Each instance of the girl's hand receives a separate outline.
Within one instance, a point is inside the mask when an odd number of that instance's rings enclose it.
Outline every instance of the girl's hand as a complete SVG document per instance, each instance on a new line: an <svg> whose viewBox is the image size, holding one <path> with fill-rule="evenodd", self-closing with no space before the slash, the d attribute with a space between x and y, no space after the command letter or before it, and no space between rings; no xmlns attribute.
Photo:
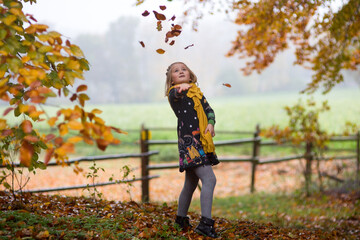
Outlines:
<svg viewBox="0 0 360 240"><path fill-rule="evenodd" d="M182 93L180 92L188 90L191 86L191 85L187 83L184 83L180 84L174 87L177 88L178 92L178 93Z"/></svg>
<svg viewBox="0 0 360 240"><path fill-rule="evenodd" d="M208 124L206 129L205 130L205 135L207 132L211 132L210 133L213 138L215 135L214 126L212 124Z"/></svg>

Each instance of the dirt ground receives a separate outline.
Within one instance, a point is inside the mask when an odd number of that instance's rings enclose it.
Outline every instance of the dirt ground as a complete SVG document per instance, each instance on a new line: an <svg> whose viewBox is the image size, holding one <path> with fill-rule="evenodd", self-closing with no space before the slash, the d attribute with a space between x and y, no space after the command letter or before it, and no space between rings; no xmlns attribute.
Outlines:
<svg viewBox="0 0 360 240"><path fill-rule="evenodd" d="M298 160L288 162L273 164L259 165L257 168L255 185L256 191L263 192L287 192L300 186L303 180L301 173L303 164ZM217 197L235 196L250 193L251 171L251 163L221 163L213 168L217 179L217 183L214 194ZM38 189L87 184L93 181L85 176L90 172L91 163L79 163L84 172L75 174L72 167L63 167L59 166L51 167L44 171L38 169L36 175L30 174L30 180L24 189ZM160 177L150 180L150 200L157 202L170 202L177 201L178 196L182 188L185 174L178 171L178 169L170 169L166 170L152 170L149 175L160 175ZM98 162L96 166L104 169L106 171L99 170L94 182L107 182L112 175L114 179L121 179L122 174L121 170L124 165L128 165L133 170L129 176L140 177L140 159L127 159L125 160L115 160L102 162ZM141 201L141 182L132 182L132 187L125 184L121 184L99 187L96 189L102 193L104 199L120 201L132 200L137 201ZM50 194L56 194L76 196L89 195L88 189L82 189L78 190L72 190L53 192ZM200 191L195 191L194 196L197 199L200 195Z"/></svg>

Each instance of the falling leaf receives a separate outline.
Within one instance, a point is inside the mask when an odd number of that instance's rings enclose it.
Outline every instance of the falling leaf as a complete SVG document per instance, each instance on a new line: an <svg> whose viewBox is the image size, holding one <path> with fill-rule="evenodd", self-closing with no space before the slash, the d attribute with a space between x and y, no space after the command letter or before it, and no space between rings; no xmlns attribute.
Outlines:
<svg viewBox="0 0 360 240"><path fill-rule="evenodd" d="M145 47L145 45L143 41L139 41L139 42L144 49Z"/></svg>
<svg viewBox="0 0 360 240"><path fill-rule="evenodd" d="M157 49L156 52L160 54L164 54L165 52L165 50L164 50L160 48L161 49Z"/></svg>
<svg viewBox="0 0 360 240"><path fill-rule="evenodd" d="M166 34L166 38L170 38L174 37L174 35L172 31L168 31Z"/></svg>
<svg viewBox="0 0 360 240"><path fill-rule="evenodd" d="M163 5L158 7L160 8L160 9L164 11L166 8L167 7Z"/></svg>
<svg viewBox="0 0 360 240"><path fill-rule="evenodd" d="M190 44L192 45L189 45L184 48L185 50L189 48L189 47L193 47L194 45L195 44Z"/></svg>
<svg viewBox="0 0 360 240"><path fill-rule="evenodd" d="M176 30L181 30L182 29L181 25L177 25L179 24L175 25L172 27Z"/></svg>
<svg viewBox="0 0 360 240"><path fill-rule="evenodd" d="M160 31L162 30L162 25L161 21L158 21L157 24L157 30Z"/></svg>
<svg viewBox="0 0 360 240"><path fill-rule="evenodd" d="M231 85L227 83L223 83L223 85L229 88L233 87Z"/></svg>
<svg viewBox="0 0 360 240"><path fill-rule="evenodd" d="M152 12L154 13L157 20L161 21L166 20L166 16L163 14L159 13L155 11Z"/></svg>
<svg viewBox="0 0 360 240"><path fill-rule="evenodd" d="M142 13L142 16L146 17L147 16L151 13L146 10Z"/></svg>

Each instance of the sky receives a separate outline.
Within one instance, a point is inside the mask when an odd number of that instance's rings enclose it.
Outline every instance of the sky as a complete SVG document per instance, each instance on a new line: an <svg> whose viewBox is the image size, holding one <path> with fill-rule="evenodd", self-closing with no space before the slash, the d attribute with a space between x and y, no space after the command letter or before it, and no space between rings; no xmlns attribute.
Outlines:
<svg viewBox="0 0 360 240"><path fill-rule="evenodd" d="M108 28L110 23L115 21L122 16L137 16L141 19L141 15L146 9L150 12L153 10L161 11L159 8L160 5L166 5L167 7L166 11L167 15L175 14L180 16L182 12L182 5L178 3L170 3L166 0L148 0L139 6L135 6L136 0L60 0L37 0L37 4L24 3L24 12L31 14L41 23L46 24L53 30L57 31L70 38L74 38L80 34L84 33L103 34Z"/></svg>

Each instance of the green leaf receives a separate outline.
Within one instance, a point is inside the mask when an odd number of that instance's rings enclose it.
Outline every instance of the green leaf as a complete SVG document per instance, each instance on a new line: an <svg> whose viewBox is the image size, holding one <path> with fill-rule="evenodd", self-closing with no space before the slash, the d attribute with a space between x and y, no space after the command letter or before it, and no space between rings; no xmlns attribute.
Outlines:
<svg viewBox="0 0 360 240"><path fill-rule="evenodd" d="M84 71L88 71L90 70L89 63L85 58L83 58L79 60L81 68L82 69L86 70Z"/></svg>
<svg viewBox="0 0 360 240"><path fill-rule="evenodd" d="M18 73L19 69L20 67L21 69L22 65L21 59L20 61L18 58L12 58L9 62L9 66L10 70L14 73Z"/></svg>
<svg viewBox="0 0 360 240"><path fill-rule="evenodd" d="M35 152L32 156L31 160L32 162L36 162L39 158L38 154L36 153Z"/></svg>
<svg viewBox="0 0 360 240"><path fill-rule="evenodd" d="M3 185L6 189L11 189L11 186L6 182L4 182Z"/></svg>
<svg viewBox="0 0 360 240"><path fill-rule="evenodd" d="M42 170L44 170L48 167L42 162L37 162L37 167L41 169Z"/></svg>
<svg viewBox="0 0 360 240"><path fill-rule="evenodd" d="M38 52L42 53L46 53L51 51L54 49L50 46L42 45L44 46L41 46L38 50Z"/></svg>
<svg viewBox="0 0 360 240"><path fill-rule="evenodd" d="M39 146L43 149L47 149L48 148L46 144L42 141L39 141L37 142L38 146Z"/></svg>
<svg viewBox="0 0 360 240"><path fill-rule="evenodd" d="M79 57L80 57L84 56L82 51L78 46L73 44L74 45L71 45L70 49L74 56Z"/></svg>
<svg viewBox="0 0 360 240"><path fill-rule="evenodd" d="M35 36L30 34L24 34L25 39L28 41L33 43L35 40Z"/></svg>
<svg viewBox="0 0 360 240"><path fill-rule="evenodd" d="M21 115L21 113L18 106L14 111L14 116L17 117ZM14 99L15 99L15 98L14 97Z"/></svg>
<svg viewBox="0 0 360 240"><path fill-rule="evenodd" d="M65 86L63 89L63 92L66 98L68 96L70 92L69 89L68 90Z"/></svg>
<svg viewBox="0 0 360 240"><path fill-rule="evenodd" d="M58 57L54 55L47 55L48 60L53 63L57 62L58 61Z"/></svg>
<svg viewBox="0 0 360 240"><path fill-rule="evenodd" d="M6 36L7 35L7 31L3 29L0 29L0 40L3 40Z"/></svg>

